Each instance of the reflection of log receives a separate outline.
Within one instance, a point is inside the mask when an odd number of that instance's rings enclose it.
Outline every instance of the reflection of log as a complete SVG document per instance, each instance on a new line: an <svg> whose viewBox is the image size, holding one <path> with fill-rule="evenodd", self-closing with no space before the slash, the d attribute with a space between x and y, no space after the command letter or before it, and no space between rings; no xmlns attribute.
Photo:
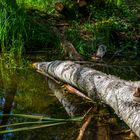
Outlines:
<svg viewBox="0 0 140 140"><path fill-rule="evenodd" d="M81 104L81 100L82 101L79 97L78 99L76 95L73 97L73 95L66 93L65 90L58 85L53 81L52 80L48 80L48 83L49 87L53 92L57 98L63 106L68 114L68 115L72 117L78 115L84 115L81 113L84 113L87 109L88 108L91 106L87 104L87 106L84 105L86 104Z"/></svg>
<svg viewBox="0 0 140 140"><path fill-rule="evenodd" d="M62 88L52 80L50 79L48 79L48 83L49 87L53 92L59 101L63 106L69 116L74 117L74 116L78 116L81 115L79 116L85 115L84 113L89 109L91 104L89 103L82 103L82 104L80 103L84 101L80 98L77 98L77 95L73 96L75 95L70 94L65 92L63 88ZM91 114L86 122L86 124L85 122L80 130L80 133L77 139L77 140L81 140L85 134L85 138L91 138L96 137L94 130L95 130L95 125L91 125L93 126L89 128L87 128L93 115L93 114ZM96 107L92 107L92 109L90 109L92 112L93 113L96 111ZM88 132L85 131L88 130ZM82 128L82 133L81 131Z"/></svg>
<svg viewBox="0 0 140 140"><path fill-rule="evenodd" d="M70 61L56 61L52 62L49 62L37 63L33 65L38 69L48 73L53 76L76 87L81 90L87 92L88 96L94 99L97 97L113 108L118 116L120 116L126 123L135 133L140 139L140 105L133 102L133 95L136 91L136 86L140 86L140 82L130 82L123 80L119 80L121 79L114 77L116 76L107 75L103 73L90 68L84 67L74 63ZM96 90L96 95L95 93Z"/></svg>

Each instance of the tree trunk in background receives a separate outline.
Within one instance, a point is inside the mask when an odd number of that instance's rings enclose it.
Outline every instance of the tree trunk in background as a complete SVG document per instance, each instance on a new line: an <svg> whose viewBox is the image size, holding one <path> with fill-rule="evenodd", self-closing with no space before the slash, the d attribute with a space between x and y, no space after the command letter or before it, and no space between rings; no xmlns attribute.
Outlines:
<svg viewBox="0 0 140 140"><path fill-rule="evenodd" d="M84 67L80 65L70 61L54 61L52 62L48 62L36 63L35 62L34 67L39 70L47 73L62 81L70 84L76 87L84 92L91 98L95 100L97 98L101 99L102 101L112 107L117 115L124 120L125 123L134 131L136 135L140 138L140 104L134 103L133 100L133 95L136 91L136 86L140 86L140 82L134 82L122 80L114 76L108 75L99 71L86 67Z"/></svg>

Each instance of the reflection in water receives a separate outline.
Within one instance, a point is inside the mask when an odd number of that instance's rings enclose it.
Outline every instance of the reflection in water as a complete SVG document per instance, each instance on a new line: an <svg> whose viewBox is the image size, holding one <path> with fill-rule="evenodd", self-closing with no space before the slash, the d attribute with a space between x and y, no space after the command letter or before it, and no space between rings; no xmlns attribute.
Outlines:
<svg viewBox="0 0 140 140"><path fill-rule="evenodd" d="M13 106L14 100L15 95L17 90L17 83L14 81L12 81L11 85L5 89L5 100L3 108L3 114L10 114L11 111ZM1 123L1 125L3 125L7 123L6 119L7 121L7 116L3 116Z"/></svg>
<svg viewBox="0 0 140 140"><path fill-rule="evenodd" d="M48 81L44 79L41 75L31 70L21 70L19 75L18 73L18 82L16 83L14 82L5 89L5 92L3 96L1 94L1 99L5 99L3 106L3 110L0 110L2 112L8 114L12 113L17 114L24 114L41 115L54 118L68 118L68 116L65 110L61 105L57 99L49 89L48 86ZM53 140L51 139L62 140L66 138L70 140L74 140L77 132L77 126L74 124L65 124L67 125L56 126L48 128L38 129L31 131L25 132L27 131L20 132L16 132L12 135L6 134L2 139L2 135L1 134L1 139L6 140L14 139L15 140L26 140L24 139L30 140L34 139L43 140ZM4 124L20 122L28 121L24 118L18 118L14 117L14 118L3 117L1 120L1 123ZM0 87L2 87L1 82L0 83ZM12 129L12 127L8 128L6 129ZM17 79L15 76L13 79ZM67 131L67 133L64 132Z"/></svg>
<svg viewBox="0 0 140 140"><path fill-rule="evenodd" d="M3 99L3 109L2 114L10 114L12 111L13 106L14 102L14 98L17 90L17 81L15 80L15 76L11 76L14 78L10 79L9 85L8 83L4 90L5 91L4 94L5 92L5 97L1 98ZM9 117L7 116L2 116L2 118L0 124L0 125L4 125L8 123L8 121ZM0 135L0 139L3 139L4 135ZM6 130L7 128L5 127L3 128L0 129L1 130Z"/></svg>
<svg viewBox="0 0 140 140"><path fill-rule="evenodd" d="M89 108L91 108L91 104L87 102L87 104L82 98L78 97L77 99L77 95L72 94L72 96L70 93L66 93L63 88L59 86L54 82L52 80L48 79L48 83L49 87L53 92L63 106L68 114L69 114L69 116L73 117L79 115L77 116L81 115L80 116L84 115ZM90 127L87 126L87 127L84 133L84 137L83 135L84 140L91 140L96 139L96 131L95 129L96 125L95 121L91 120L89 125ZM78 138L81 138L79 137L78 136L78 132L77 134L77 140L82 140ZM79 129L81 126L80 124L80 126L78 125Z"/></svg>
<svg viewBox="0 0 140 140"><path fill-rule="evenodd" d="M72 116L85 115L83 114L87 112L86 111L90 108L90 103L85 103L84 100L82 100L79 96L77 99L77 95L72 94L72 96L70 93L66 93L66 91L61 87L54 82L50 79L48 79L48 83L49 87L53 92L57 98L63 106L68 114L69 116L74 117Z"/></svg>
<svg viewBox="0 0 140 140"><path fill-rule="evenodd" d="M110 126L106 123L102 122L103 120L103 118L99 116L105 115L104 114L100 114L97 110L95 105L87 102L87 103L81 98L76 95L68 93L65 92L63 88L59 86L53 81L49 79L48 78L48 83L49 87L53 92L65 109L66 111L71 117L79 115L81 116L85 114L89 108L93 107L92 108L90 113L92 114L87 115L82 125L82 121L81 124L77 126L81 129L79 130L83 132L79 134L79 136L77 132L77 139L75 140L94 140L92 139L99 140L110 140L111 138L110 130ZM86 123L89 118L90 118L89 124L85 127ZM98 118L94 117L94 115L96 116L96 115L100 117ZM82 138L81 135L81 134L83 134Z"/></svg>

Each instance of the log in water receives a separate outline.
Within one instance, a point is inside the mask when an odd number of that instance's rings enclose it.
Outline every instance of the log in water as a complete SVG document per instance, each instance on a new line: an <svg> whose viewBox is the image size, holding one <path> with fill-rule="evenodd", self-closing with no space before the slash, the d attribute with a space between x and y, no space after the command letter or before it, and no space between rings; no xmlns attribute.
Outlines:
<svg viewBox="0 0 140 140"><path fill-rule="evenodd" d="M123 119L126 124L133 130L136 135L140 138L140 104L134 102L133 99L133 94L137 92L137 87L140 87L140 82L135 82L122 80L117 77L103 73L94 69L82 66L71 61L55 61L51 62L47 62L35 63L34 66L36 69L47 73L56 78L64 82L68 83L82 91L95 101L98 98L108 105L113 108L116 114L122 119Z"/></svg>

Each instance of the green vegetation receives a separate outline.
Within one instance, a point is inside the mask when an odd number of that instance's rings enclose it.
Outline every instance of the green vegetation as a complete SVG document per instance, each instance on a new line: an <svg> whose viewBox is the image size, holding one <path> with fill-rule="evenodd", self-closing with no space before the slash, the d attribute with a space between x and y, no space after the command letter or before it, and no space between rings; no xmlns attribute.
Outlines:
<svg viewBox="0 0 140 140"><path fill-rule="evenodd" d="M56 45L59 40L53 32L52 27L51 29L49 21L45 24L44 22L43 25L40 21L42 17L40 14L34 14L36 13L31 11L33 10L29 8L34 2L28 3L24 3L21 1L17 1L17 3L11 3L15 1L9 1L1 0L0 3L0 50L1 54L0 61L0 68L1 74L3 81L4 87L5 87L12 83L11 80L14 76L17 70L23 68L27 62L25 63L23 56L23 54L26 54L26 52L36 50L41 50L42 48L46 49L46 45L51 47L56 46ZM45 3L40 4L38 2L38 6L44 5L45 7ZM31 8L37 8L35 7L37 6L33 7ZM51 41L54 40L56 41Z"/></svg>
<svg viewBox="0 0 140 140"><path fill-rule="evenodd" d="M7 115L9 114L2 114L4 115L0 115L0 117L6 116L13 117L18 117L26 119L30 119L30 122L29 120L25 122L20 122L12 124L4 125L0 126L0 130L2 128L9 127L13 127L18 126L18 128L15 128L10 130L6 130L0 131L0 134L15 132L20 131L31 130L39 128L54 126L68 123L69 122L76 122L83 121L81 120L85 117L81 117L66 119L62 119L50 118L42 116L29 115L19 114Z"/></svg>
<svg viewBox="0 0 140 140"><path fill-rule="evenodd" d="M59 1L64 3L67 7L74 11L76 19L69 20L68 13L66 17L59 14L55 12L54 6L57 1L55 0L51 1L39 0L34 1L32 0L16 0L16 6L5 1L1 0L0 7L0 44L2 53L10 53L14 57L20 59L23 53L35 51L46 50L51 47L52 48L59 48L60 44L60 41L62 41L61 32L56 32L55 28L58 22L62 22L66 19L70 26L64 30L65 34L65 38L71 41L81 54L86 55L90 55L89 53L95 50L97 45L98 44L102 43L106 44L110 51L129 48L137 48L139 45L139 26L138 19L139 17L138 12L138 8L134 9L134 5L139 4L135 2L130 4L129 4L122 0L104 0L87 3L86 7L78 9L78 4L76 2L64 1L66 0ZM85 10L87 11L86 15L84 14Z"/></svg>
<svg viewBox="0 0 140 140"><path fill-rule="evenodd" d="M29 53L31 54L34 52L44 52L50 56L51 51L51 58L47 58L48 60L57 59L63 58L62 53L61 42L67 40L71 42L81 55L85 56L85 59L90 58L97 48L98 44L105 44L107 47L107 51L113 54L116 52L120 52L128 55L127 52L131 51L130 56L137 55L139 50L140 42L140 22L139 24L140 16L140 3L136 0L134 1L130 0L129 2L122 0L95 0L93 1L87 0L84 6L78 6L81 4L76 2L76 0L71 1L69 0L0 0L0 1L0 73L2 87L4 94L11 93L15 94L17 91L17 96L15 97L15 101L19 101L21 104L21 109L23 105L25 105L23 111L28 110L32 110L34 104L36 104L38 111L40 107L38 101L45 109L47 105L42 103L43 96L40 100L38 99L39 95L42 96L39 91L41 86L41 91L45 93L44 87L39 85L38 90L34 91L38 84L33 81L38 79L38 77L34 79L36 75L32 75L28 74L28 78L24 76L23 78L27 79L25 86L21 81L21 89L26 88L27 92L31 87L33 82L35 85L33 90L28 94L22 91L18 91L19 85L17 87L18 75L19 69L25 69L26 66L29 67L29 61L24 56ZM52 120L52 122L47 121L37 122L33 121L11 124L2 127L8 127L22 125L33 124L33 126L27 127L23 127L15 129L1 131L0 133L7 133L15 131L20 131L56 125L67 122L66 119L61 122L58 120ZM63 10L59 12L55 10L55 4L58 2L62 2L64 5L64 12ZM36 100L35 103L32 103L32 96ZM50 102L48 107L52 106ZM119 76L122 71L119 71ZM56 106L57 113L59 112ZM39 123L39 126L34 125ZM16 113L22 113L17 111ZM40 81L40 83L44 80Z"/></svg>
<svg viewBox="0 0 140 140"><path fill-rule="evenodd" d="M109 51L113 51L111 52L122 50L126 53L130 50L134 50L136 47L138 50L139 42L139 36L140 32L138 28L140 26L138 22L138 13L137 9L130 9L129 5L125 4L122 5L118 7L104 7L106 8L93 7L89 10L91 10L90 14L90 18L88 21L80 22L74 22L73 26L67 30L68 38L68 39L72 41L82 54L85 54L95 50L97 45L102 43L107 45ZM77 45L81 44L80 47Z"/></svg>

